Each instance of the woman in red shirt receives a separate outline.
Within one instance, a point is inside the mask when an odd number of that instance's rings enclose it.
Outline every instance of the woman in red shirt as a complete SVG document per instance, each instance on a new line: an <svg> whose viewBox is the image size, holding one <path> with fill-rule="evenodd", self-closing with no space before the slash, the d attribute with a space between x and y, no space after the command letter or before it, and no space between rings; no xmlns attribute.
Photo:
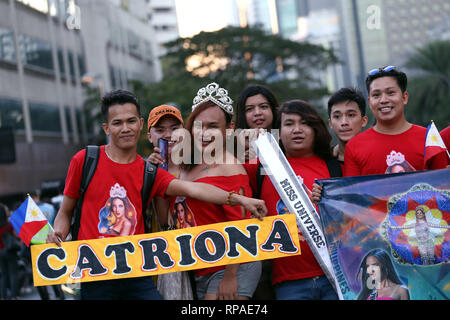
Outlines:
<svg viewBox="0 0 450 320"><path fill-rule="evenodd" d="M279 111L280 146L295 173L303 178L304 187L311 190L315 179L330 178L330 174L325 160L332 158L330 146L331 137L325 124L313 106L302 100L292 100L282 104ZM272 279L277 299L282 300L315 300L338 299L337 295L315 258L305 239L300 232L299 237L301 249L301 255L272 260ZM267 175L265 176L260 190L261 198L265 200L269 215L274 215L286 213L287 209ZM251 179L252 186L256 189L257 164L247 164L244 165Z"/></svg>
<svg viewBox="0 0 450 320"><path fill-rule="evenodd" d="M179 179L211 184L227 191L233 191L239 194L251 197L252 191L246 171L231 152L227 151L226 146L227 129L231 129L233 112L232 101L228 96L227 91L216 84L212 83L205 88L200 89L194 100L193 110L186 122L185 129L190 135L190 161L183 163ZM236 264L219 267L201 269L196 271L196 280L197 292L199 299L211 300L220 299L248 299L252 296L260 278L261 270L261 261L242 264ZM185 206L193 215L191 221L195 221L197 226L250 218L250 213L239 206L217 205L200 201L190 198L185 198ZM171 213L175 208L176 198L171 203Z"/></svg>

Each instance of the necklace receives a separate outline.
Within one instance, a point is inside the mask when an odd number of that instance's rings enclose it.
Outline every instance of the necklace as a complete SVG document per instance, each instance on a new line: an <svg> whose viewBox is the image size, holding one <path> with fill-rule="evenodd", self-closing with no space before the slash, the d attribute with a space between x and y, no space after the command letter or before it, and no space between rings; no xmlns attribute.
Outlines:
<svg viewBox="0 0 450 320"><path fill-rule="evenodd" d="M112 159L112 158L109 154L107 150L107 147L105 147L105 152L107 156L111 161L116 162L116 161Z"/></svg>

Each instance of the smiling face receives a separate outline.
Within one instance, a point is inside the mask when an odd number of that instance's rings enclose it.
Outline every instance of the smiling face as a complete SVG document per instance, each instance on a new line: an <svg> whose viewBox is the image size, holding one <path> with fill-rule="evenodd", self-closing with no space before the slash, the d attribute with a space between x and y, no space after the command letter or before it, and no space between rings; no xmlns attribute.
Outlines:
<svg viewBox="0 0 450 320"><path fill-rule="evenodd" d="M164 116L153 126L150 129L148 133L148 139L154 146L158 146L158 142L159 138L162 138L168 140L168 153L171 154L172 149L176 141L174 134L173 136L174 131L183 127L180 121L174 117L170 116Z"/></svg>
<svg viewBox="0 0 450 320"><path fill-rule="evenodd" d="M194 144L198 150L210 149L223 150L225 142L225 138L227 126L224 112L219 106L213 106L207 108L199 113L194 120L194 124L192 128L192 133L194 141Z"/></svg>
<svg viewBox="0 0 450 320"><path fill-rule="evenodd" d="M245 103L245 116L247 124L249 128L256 128L271 129L272 125L273 118L273 114L269 103L267 99L262 94L259 94L249 97L248 97Z"/></svg>
<svg viewBox="0 0 450 320"><path fill-rule="evenodd" d="M280 138L286 151L286 155L292 157L306 157L310 156L314 154L313 150L315 134L313 128L306 124L306 121L302 120L301 115L296 114L281 113L281 123Z"/></svg>
<svg viewBox="0 0 450 320"><path fill-rule="evenodd" d="M126 103L122 105L118 104L109 107L108 113L107 122L102 125L105 132L110 138L110 144L117 148L124 150L128 150L136 148L143 125L144 120L140 117L135 105L131 103Z"/></svg>
<svg viewBox="0 0 450 320"><path fill-rule="evenodd" d="M422 207L418 207L417 209L416 207L415 216L416 214L416 219L423 220L425 217L425 212L423 208Z"/></svg>
<svg viewBox="0 0 450 320"><path fill-rule="evenodd" d="M346 101L337 103L332 106L330 114L329 125L339 140L343 142L347 142L353 137L361 132L362 128L366 126L368 120L367 116L362 116L362 115L357 103L353 101Z"/></svg>
<svg viewBox="0 0 450 320"><path fill-rule="evenodd" d="M408 94L405 90L403 94L395 78L387 76L375 79L371 84L368 101L371 109L378 123L389 125L390 124L394 124L404 119L404 108L408 101Z"/></svg>

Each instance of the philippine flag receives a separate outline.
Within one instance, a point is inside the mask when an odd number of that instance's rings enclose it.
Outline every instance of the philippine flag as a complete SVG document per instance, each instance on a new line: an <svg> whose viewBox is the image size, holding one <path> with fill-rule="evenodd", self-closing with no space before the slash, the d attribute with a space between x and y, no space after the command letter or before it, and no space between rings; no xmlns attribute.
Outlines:
<svg viewBox="0 0 450 320"><path fill-rule="evenodd" d="M52 227L40 209L29 195L27 198L16 211L14 211L10 218L10 221L15 231L26 245L35 244L42 244L46 243L46 238L49 233L53 231Z"/></svg>
<svg viewBox="0 0 450 320"><path fill-rule="evenodd" d="M443 141L443 140L438 131L433 121L432 121L430 125L428 126L426 134L426 138L424 152L424 160L425 164L432 158L436 155L442 152L445 152L447 148Z"/></svg>

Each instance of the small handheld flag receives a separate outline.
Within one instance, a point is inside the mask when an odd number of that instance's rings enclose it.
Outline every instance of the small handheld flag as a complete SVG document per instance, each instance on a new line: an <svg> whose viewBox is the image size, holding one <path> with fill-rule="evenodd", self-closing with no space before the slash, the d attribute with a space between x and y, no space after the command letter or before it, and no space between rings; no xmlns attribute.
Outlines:
<svg viewBox="0 0 450 320"><path fill-rule="evenodd" d="M14 229L17 234L28 247L31 244L45 244L48 233L53 232L53 229L40 209L30 196L28 195L26 200L22 203L18 209L14 211L10 218L10 221Z"/></svg>
<svg viewBox="0 0 450 320"><path fill-rule="evenodd" d="M432 158L436 155L442 152L446 151L448 156L450 157L450 155L442 138L440 135L438 130L433 121L432 120L427 129L426 136L424 152L424 160L425 164Z"/></svg>

